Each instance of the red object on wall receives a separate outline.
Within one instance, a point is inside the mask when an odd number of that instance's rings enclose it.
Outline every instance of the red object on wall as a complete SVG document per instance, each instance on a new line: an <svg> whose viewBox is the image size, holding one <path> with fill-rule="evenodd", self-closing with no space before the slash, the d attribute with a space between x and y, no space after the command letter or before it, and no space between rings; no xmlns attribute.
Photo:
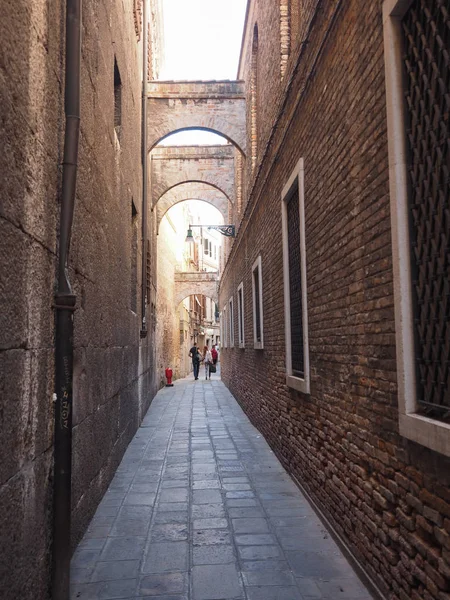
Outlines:
<svg viewBox="0 0 450 600"><path fill-rule="evenodd" d="M165 373L167 380L166 388L167 387L171 387L173 386L172 379L173 373L172 369L168 368L165 369Z"/></svg>

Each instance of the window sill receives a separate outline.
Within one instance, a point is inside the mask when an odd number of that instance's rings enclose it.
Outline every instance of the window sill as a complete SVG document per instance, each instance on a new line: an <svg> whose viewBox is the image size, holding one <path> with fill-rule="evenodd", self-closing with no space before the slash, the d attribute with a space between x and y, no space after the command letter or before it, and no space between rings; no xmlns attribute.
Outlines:
<svg viewBox="0 0 450 600"><path fill-rule="evenodd" d="M309 381L295 377L291 375L286 375L286 382L287 386L298 391L306 394L310 394L310 390Z"/></svg>
<svg viewBox="0 0 450 600"><path fill-rule="evenodd" d="M263 350L264 348L263 342L254 342L254 349L259 350Z"/></svg>
<svg viewBox="0 0 450 600"><path fill-rule="evenodd" d="M415 413L410 414L399 414L399 430L401 435L406 438L429 448L443 455L450 457L450 425Z"/></svg>

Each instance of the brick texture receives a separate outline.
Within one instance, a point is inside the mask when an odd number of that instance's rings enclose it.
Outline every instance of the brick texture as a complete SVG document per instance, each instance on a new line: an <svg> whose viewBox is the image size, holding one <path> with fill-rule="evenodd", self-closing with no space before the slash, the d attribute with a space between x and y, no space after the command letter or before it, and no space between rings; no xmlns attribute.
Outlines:
<svg viewBox="0 0 450 600"><path fill-rule="evenodd" d="M291 27L291 50L284 78L280 80L280 33L272 25L281 21L276 2L251 2L239 77L250 82L252 32L255 23L259 24L258 77L266 83L258 89L257 106L258 154L254 174L247 163L244 175L243 218L220 284L220 308L233 296L237 307L237 286L244 281L245 349L221 349L222 378L289 471L301 481L384 595L392 600L416 598L445 599L449 595L450 472L448 459L399 436L394 319L382 18L381 2L362 3L352 0L337 2L298 2L297 7L302 22ZM305 396L285 385L285 339L281 215L281 191L301 156L305 167L305 218L311 393ZM262 255L264 351L253 349L251 267L258 256ZM247 107L247 132L251 130Z"/></svg>

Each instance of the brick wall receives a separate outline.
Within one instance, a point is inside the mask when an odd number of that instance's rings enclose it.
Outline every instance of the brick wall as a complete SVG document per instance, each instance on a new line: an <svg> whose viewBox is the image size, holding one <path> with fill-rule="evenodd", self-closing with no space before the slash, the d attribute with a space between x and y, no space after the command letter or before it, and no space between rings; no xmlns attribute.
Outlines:
<svg viewBox="0 0 450 600"><path fill-rule="evenodd" d="M237 286L244 281L245 317L245 349L221 349L222 378L287 468L301 482L385 596L391 600L450 599L450 460L399 436L388 171L381 2L365 3L348 0L342 2L300 2L299 13L307 16L305 29L297 34L308 41L290 55L282 88L279 79L263 87L258 102L267 108L260 112L258 159L255 181L246 170L247 208L220 283L220 309L233 294L237 305ZM311 394L305 395L286 387L281 212L281 192L300 157L305 159L305 214ZM279 66L278 32L270 29L275 3L259 2L247 24L249 33L258 21L259 51L263 53L268 83ZM264 350L253 349L251 266L260 254L262 261L264 331ZM249 81L249 51L243 59L240 76ZM266 129L270 113L277 116L273 129Z"/></svg>

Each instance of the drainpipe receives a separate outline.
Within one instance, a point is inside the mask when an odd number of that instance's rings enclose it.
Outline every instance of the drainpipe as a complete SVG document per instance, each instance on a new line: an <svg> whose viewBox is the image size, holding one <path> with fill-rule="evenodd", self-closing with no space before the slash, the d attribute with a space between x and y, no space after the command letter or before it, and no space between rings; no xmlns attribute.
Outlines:
<svg viewBox="0 0 450 600"><path fill-rule="evenodd" d="M80 75L81 53L81 0L67 0L66 7L65 116L66 114L61 200L59 243L58 284L55 296L56 322L55 365L55 421L54 446L53 517L53 555L52 596L53 600L69 600L70 568L71 548L70 544L71 504L72 415L73 341L73 314L75 307L76 298L72 291L68 277L68 260L76 190L77 165L80 119Z"/></svg>
<svg viewBox="0 0 450 600"><path fill-rule="evenodd" d="M141 315L141 324L140 337L144 339L147 335L146 304L147 274L147 180L148 176L147 169L148 160L147 151L147 91L148 69L148 34L147 11L147 0L143 0L143 56L142 67L143 71L142 92L142 140L141 144L142 152L142 210L142 268ZM149 297L147 301L150 302Z"/></svg>

